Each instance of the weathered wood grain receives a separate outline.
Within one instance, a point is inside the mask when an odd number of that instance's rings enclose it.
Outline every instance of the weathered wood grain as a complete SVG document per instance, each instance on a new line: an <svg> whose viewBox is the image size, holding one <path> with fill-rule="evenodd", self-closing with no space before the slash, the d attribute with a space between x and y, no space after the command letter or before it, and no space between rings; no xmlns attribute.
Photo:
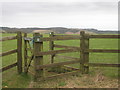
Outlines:
<svg viewBox="0 0 120 90"><path fill-rule="evenodd" d="M78 58L67 56L59 55L55 55L55 57L66 59L73 60L80 60L80 58Z"/></svg>
<svg viewBox="0 0 120 90"><path fill-rule="evenodd" d="M64 65L63 68L66 68L68 70L79 70L79 68L71 67L73 66Z"/></svg>
<svg viewBox="0 0 120 90"><path fill-rule="evenodd" d="M54 41L49 41L49 48L50 52L52 50L54 50ZM54 56L56 56L52 54L50 57L51 64L52 63L54 63ZM49 37L54 37L54 32L51 32L49 35Z"/></svg>
<svg viewBox="0 0 120 90"><path fill-rule="evenodd" d="M89 66L98 67L120 67L120 64L112 64L100 63L89 63Z"/></svg>
<svg viewBox="0 0 120 90"><path fill-rule="evenodd" d="M27 46L27 42L28 41L24 40L24 72L27 73L27 57L28 51L26 50L28 50ZM24 38L26 38L27 37L27 33L24 33Z"/></svg>
<svg viewBox="0 0 120 90"><path fill-rule="evenodd" d="M57 63L48 64L44 65L39 65L37 66L37 70L45 68L48 68L58 66L65 65L78 63L80 61L78 60L74 60L72 61L68 61Z"/></svg>
<svg viewBox="0 0 120 90"><path fill-rule="evenodd" d="M74 49L65 49L61 50L55 50L51 51L39 52L34 52L34 55L37 56L49 55L54 54L66 53L73 52L78 52L80 50Z"/></svg>
<svg viewBox="0 0 120 90"><path fill-rule="evenodd" d="M54 35L56 38L56 36L59 37L57 36L64 37L77 37L75 36L80 37L79 35L71 35L65 34L67 35Z"/></svg>
<svg viewBox="0 0 120 90"><path fill-rule="evenodd" d="M52 79L56 77L59 77L68 75L72 75L76 74L80 72L79 70L75 70L77 71L70 72L59 74L54 75L46 77L45 77L41 79L39 80L43 80L42 79L44 80L48 79L46 80L51 79Z"/></svg>
<svg viewBox="0 0 120 90"><path fill-rule="evenodd" d="M28 71L31 75L35 76L35 73L33 71L29 70Z"/></svg>
<svg viewBox="0 0 120 90"><path fill-rule="evenodd" d="M22 33L21 32L17 32L17 64L18 62L17 66L18 72L20 75L22 72Z"/></svg>
<svg viewBox="0 0 120 90"><path fill-rule="evenodd" d="M1 53L0 56L4 56L12 54L17 52L17 49L13 49L15 50L11 50L6 52Z"/></svg>
<svg viewBox="0 0 120 90"><path fill-rule="evenodd" d="M88 66L84 66L84 73L88 74L89 72L89 65L88 67L89 59L89 52L84 52L85 55L84 60L84 64L85 64ZM89 38L88 38L83 39L85 40L85 45L84 48L85 46L85 50L88 49L89 49Z"/></svg>
<svg viewBox="0 0 120 90"><path fill-rule="evenodd" d="M56 36L52 37L47 37L41 38L41 41L49 41L62 40L74 40L78 39L79 41L80 37L81 36L67 36L69 37L61 36Z"/></svg>
<svg viewBox="0 0 120 90"><path fill-rule="evenodd" d="M89 35L89 38L120 38L120 35Z"/></svg>
<svg viewBox="0 0 120 90"><path fill-rule="evenodd" d="M17 62L13 64L12 64L2 68L1 70L0 68L0 71L4 72L5 71L14 67L17 66Z"/></svg>
<svg viewBox="0 0 120 90"><path fill-rule="evenodd" d="M117 50L113 49L109 50L111 49L89 49L84 51L86 52L99 53L120 53L120 50L118 50L116 49Z"/></svg>
<svg viewBox="0 0 120 90"><path fill-rule="evenodd" d="M62 48L71 49L69 48L75 49L79 49L80 51L80 47L72 46L60 45L58 45L54 44L54 47L58 48Z"/></svg>
<svg viewBox="0 0 120 90"><path fill-rule="evenodd" d="M85 52L84 54L85 48L85 33L86 32L82 31L80 33L81 38L80 39L80 50L81 48L80 53L80 70L82 74L85 73L85 69L84 65L85 61Z"/></svg>
<svg viewBox="0 0 120 90"><path fill-rule="evenodd" d="M37 81L38 76L39 77L43 77L44 76L44 72L43 69L37 70L37 66L39 65L43 65L43 55L35 56L35 52L36 53L43 51L43 42L42 41L38 43L34 42L33 47L34 52L33 50L34 55L33 53L34 57L34 69L35 73L34 77L34 81ZM38 39L41 40L41 39L43 36L38 33L34 33L34 37L36 37L40 36L41 38ZM37 38L36 39L37 41Z"/></svg>

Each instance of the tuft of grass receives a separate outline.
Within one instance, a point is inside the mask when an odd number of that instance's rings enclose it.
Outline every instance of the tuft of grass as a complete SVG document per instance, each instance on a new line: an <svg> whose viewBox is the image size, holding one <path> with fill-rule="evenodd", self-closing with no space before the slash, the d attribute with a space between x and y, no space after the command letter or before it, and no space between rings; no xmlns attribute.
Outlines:
<svg viewBox="0 0 120 90"><path fill-rule="evenodd" d="M65 86L67 84L65 82L61 82L57 85L60 86Z"/></svg>

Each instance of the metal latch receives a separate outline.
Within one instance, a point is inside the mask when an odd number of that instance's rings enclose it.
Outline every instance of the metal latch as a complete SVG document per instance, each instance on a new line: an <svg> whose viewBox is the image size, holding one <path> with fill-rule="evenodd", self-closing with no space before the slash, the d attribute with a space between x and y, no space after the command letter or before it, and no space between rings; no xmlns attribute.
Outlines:
<svg viewBox="0 0 120 90"><path fill-rule="evenodd" d="M36 42L42 42L41 39L42 36L35 36L34 38L33 36L33 41Z"/></svg>

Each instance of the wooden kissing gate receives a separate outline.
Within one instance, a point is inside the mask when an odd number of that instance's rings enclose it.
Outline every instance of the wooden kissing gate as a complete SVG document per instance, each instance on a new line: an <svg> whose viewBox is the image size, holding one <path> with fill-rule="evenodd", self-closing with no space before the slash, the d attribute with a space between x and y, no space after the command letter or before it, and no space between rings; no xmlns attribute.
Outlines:
<svg viewBox="0 0 120 90"><path fill-rule="evenodd" d="M89 49L89 39L92 38L112 38L116 39L120 38L120 35L92 35L86 34L83 30L82 32L81 30L80 35L56 35L52 32L51 32L49 37L44 37L40 34L39 33L35 33L32 38L27 37L27 35L25 32L24 37L24 71L25 73L29 72L34 76L34 80L37 81L39 77L40 78L43 79L55 77L71 74L74 74L79 72L83 74L88 73L89 71L89 66L93 66L108 67L120 67L120 64L114 64L96 63L89 63L89 53L120 53L120 50L115 50L115 49L110 50L106 49ZM71 46L59 45L58 45L53 42L58 40L80 40L80 47ZM57 73L56 75L48 76L44 73L48 73L50 72L48 69L56 67L55 68L59 67L60 69L62 65L63 66L62 69L68 71L68 72ZM65 56L56 55L58 54L65 53L69 53L71 52L80 52L80 58L77 58ZM69 59L72 61L67 61L56 63L54 61L54 57L58 57L62 58ZM49 64L44 64L43 61L44 61L43 56L46 55L50 55L50 59L51 63ZM49 51L43 51L43 46L44 48L43 42L45 41L49 41ZM72 64L76 64L74 63L78 63L80 64L80 68L75 68L65 65ZM54 50L54 48L65 48L61 50ZM33 71L30 71L30 66L33 67ZM29 56L30 54L28 51L32 52L31 53L31 56ZM33 65L31 64L32 62L33 60ZM33 44L33 45L31 44L32 42ZM54 73L54 70L53 71Z"/></svg>

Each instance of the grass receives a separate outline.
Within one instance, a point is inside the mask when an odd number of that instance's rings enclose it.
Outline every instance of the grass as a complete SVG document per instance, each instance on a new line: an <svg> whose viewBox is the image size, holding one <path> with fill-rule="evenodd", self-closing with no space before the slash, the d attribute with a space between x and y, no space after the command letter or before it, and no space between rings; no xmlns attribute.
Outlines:
<svg viewBox="0 0 120 90"><path fill-rule="evenodd" d="M2 73L3 77L2 83L2 87L17 88L22 88L29 87L29 82L30 84L31 78L32 76L28 74L28 75L23 74L19 75L17 73L16 67ZM91 39L90 42L90 48L93 49L118 49L118 39ZM118 63L118 54L112 53L90 53L90 62L103 63ZM118 69L116 68L106 67L105 69L104 67L100 68L92 68L91 66L90 71L90 75L91 75L95 76L93 75L97 72L96 71L100 70L104 75L105 76L109 78L116 79L118 78ZM16 40L12 40L8 41L4 41L2 44L2 52L8 51L9 50L16 49ZM2 67L6 66L13 63L14 61L15 63L17 58L15 53L11 55L7 55L9 56L2 57ZM79 40L67 40L63 41L55 41L55 44L63 45L74 46L79 46L80 42ZM69 53L59 54L62 55L67 56L78 57L80 56L79 52L75 52L77 53ZM59 81L56 86L56 83L54 87L62 87L66 86L68 82L64 82L64 80ZM48 51L49 49L49 42L44 42L44 51ZM50 63L49 56L48 54L48 56L44 56L44 62L45 64ZM65 59L55 58L55 62L59 62L66 61ZM14 36L17 34L2 34L3 37L8 36ZM71 66L79 68L79 64L73 64L75 65L71 65ZM34 86L37 87L46 87L46 85L50 82L45 82L47 83L42 86ZM31 37L32 37L32 34L27 35ZM49 36L45 34L44 36L46 37ZM54 82L57 82L57 80L53 80ZM56 47L55 49L57 49ZM49 88L49 85L48 86Z"/></svg>

